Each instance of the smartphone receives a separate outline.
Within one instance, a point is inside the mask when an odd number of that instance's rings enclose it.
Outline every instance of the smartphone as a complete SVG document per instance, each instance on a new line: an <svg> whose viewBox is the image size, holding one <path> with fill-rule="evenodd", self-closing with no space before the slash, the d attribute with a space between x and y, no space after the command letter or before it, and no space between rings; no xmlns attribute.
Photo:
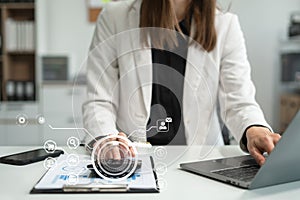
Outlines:
<svg viewBox="0 0 300 200"><path fill-rule="evenodd" d="M48 153L42 148L38 149L37 149L19 153L14 154L6 156L0 158L0 163L2 163L14 165L25 165L41 161L47 158L48 157L56 157L65 153L61 150L56 150L52 153Z"/></svg>

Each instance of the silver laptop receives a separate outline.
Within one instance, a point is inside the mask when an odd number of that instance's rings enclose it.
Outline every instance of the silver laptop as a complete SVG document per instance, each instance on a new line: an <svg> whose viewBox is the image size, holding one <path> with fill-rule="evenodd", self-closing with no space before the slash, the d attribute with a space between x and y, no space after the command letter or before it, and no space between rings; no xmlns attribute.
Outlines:
<svg viewBox="0 0 300 200"><path fill-rule="evenodd" d="M300 159L299 155L300 139L300 111L299 111L272 152L267 158L265 164L261 167L257 164L253 158L249 155L219 159L180 164L181 169L223 182L247 189L252 189L284 183L300 180Z"/></svg>

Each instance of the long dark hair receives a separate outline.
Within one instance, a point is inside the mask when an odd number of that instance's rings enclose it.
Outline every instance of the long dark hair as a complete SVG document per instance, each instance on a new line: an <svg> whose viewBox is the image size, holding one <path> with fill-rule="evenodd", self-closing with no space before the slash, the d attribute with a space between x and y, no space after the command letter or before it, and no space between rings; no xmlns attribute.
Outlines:
<svg viewBox="0 0 300 200"><path fill-rule="evenodd" d="M193 19L195 23L195 27L194 31L190 36L202 46L208 52L214 49L217 40L217 36L215 28L215 22L216 0L191 0L191 3L189 7L188 15L192 14ZM177 18L172 0L143 0L141 7L140 24L140 28L151 27L156 27L168 29L173 30L177 30L181 32ZM154 41L154 46L162 48L165 43L169 44L173 43L175 45L177 40L175 34L164 35L166 34L160 34L159 38Z"/></svg>

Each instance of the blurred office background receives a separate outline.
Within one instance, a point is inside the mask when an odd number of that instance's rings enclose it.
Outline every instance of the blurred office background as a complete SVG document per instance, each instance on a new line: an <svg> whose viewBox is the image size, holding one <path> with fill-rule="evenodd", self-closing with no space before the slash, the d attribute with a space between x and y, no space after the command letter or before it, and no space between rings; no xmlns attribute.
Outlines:
<svg viewBox="0 0 300 200"><path fill-rule="evenodd" d="M0 2L1 22L0 26L1 42L0 73L1 92L0 111L0 145L41 145L48 139L52 139L63 146L69 136L79 134L81 138L85 132L73 128L82 128L81 105L85 98L85 78L82 74L81 65L85 61L94 30L95 23L101 0L28 0L24 3ZM288 124L300 106L300 37L298 37L300 20L300 0L219 0L221 8L237 14L239 18L245 36L249 59L252 66L252 77L257 89L257 100L261 106L268 121L276 132L282 132ZM73 85L75 76L78 78L77 85ZM45 119L45 123L39 120L42 115ZM51 128L65 128L54 130ZM292 13L294 22L291 22ZM289 30L291 26L292 35ZM231 143L236 144L232 139Z"/></svg>

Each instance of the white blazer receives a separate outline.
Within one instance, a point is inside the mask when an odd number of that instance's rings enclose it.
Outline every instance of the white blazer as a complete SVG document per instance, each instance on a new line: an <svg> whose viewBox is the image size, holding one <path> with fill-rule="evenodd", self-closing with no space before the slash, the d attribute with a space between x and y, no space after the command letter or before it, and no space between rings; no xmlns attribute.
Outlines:
<svg viewBox="0 0 300 200"><path fill-rule="evenodd" d="M88 99L83 108L84 127L90 132L86 137L86 143L99 136L117 133L121 131L127 134L137 132L144 135L150 113L152 89L152 66L151 49L141 47L139 28L139 24L141 0L131 0L109 3L99 16L87 61ZM217 44L213 51L208 53L202 49L200 45L193 44L189 46L188 51L183 96L183 115L187 144L207 145L222 144L220 121L217 113L219 109L221 117L237 141L240 141L243 134L249 125L262 125L270 128L266 122L262 111L255 100L255 88L251 80L250 66L247 57L244 38L237 17L233 14L216 11L215 25L217 33Z"/></svg>

